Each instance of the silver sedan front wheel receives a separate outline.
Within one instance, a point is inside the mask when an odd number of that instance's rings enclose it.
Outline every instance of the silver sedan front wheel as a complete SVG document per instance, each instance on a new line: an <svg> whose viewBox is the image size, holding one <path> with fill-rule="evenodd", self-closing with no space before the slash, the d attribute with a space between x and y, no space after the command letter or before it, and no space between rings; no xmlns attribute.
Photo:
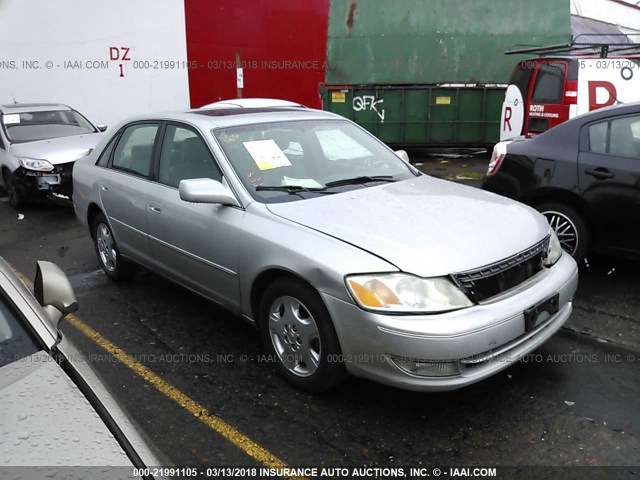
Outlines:
<svg viewBox="0 0 640 480"><path fill-rule="evenodd" d="M279 373L291 383L302 389L312 392L321 392L335 387L346 378L346 371L338 338L330 315L318 292L302 280L289 276L284 276L272 280L261 295L257 320L264 347Z"/></svg>
<svg viewBox="0 0 640 480"><path fill-rule="evenodd" d="M306 377L315 373L319 366L321 355L321 340L317 324L307 307L297 299L290 296L282 296L275 299L271 306L269 314L269 330L272 343L277 356L287 370L297 376Z"/></svg>

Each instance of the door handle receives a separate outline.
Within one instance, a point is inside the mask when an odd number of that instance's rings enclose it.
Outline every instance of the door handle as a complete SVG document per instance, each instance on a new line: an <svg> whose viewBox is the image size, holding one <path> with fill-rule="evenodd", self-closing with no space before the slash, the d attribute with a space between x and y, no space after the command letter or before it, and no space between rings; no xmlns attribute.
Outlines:
<svg viewBox="0 0 640 480"><path fill-rule="evenodd" d="M155 213L160 214L161 212L161 206L159 203L155 202L150 202L149 206L149 210Z"/></svg>
<svg viewBox="0 0 640 480"><path fill-rule="evenodd" d="M101 185L101 190L105 191L109 191L109 186L103 183Z"/></svg>
<svg viewBox="0 0 640 480"><path fill-rule="evenodd" d="M585 170L585 174L589 175L601 180L613 178L615 174L611 173L608 169L602 167L598 167L598 168L587 170Z"/></svg>

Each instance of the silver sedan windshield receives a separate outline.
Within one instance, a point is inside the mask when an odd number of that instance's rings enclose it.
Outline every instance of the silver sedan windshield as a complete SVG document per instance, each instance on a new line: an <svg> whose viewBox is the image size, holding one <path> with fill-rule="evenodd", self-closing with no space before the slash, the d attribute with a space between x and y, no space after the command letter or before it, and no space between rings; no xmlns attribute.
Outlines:
<svg viewBox="0 0 640 480"><path fill-rule="evenodd" d="M355 125L342 120L316 121L308 120L258 124L213 130L213 134L248 192L257 200L263 202L276 202L301 199L329 193L336 193L344 189L358 188L414 177L409 167L382 143Z"/></svg>

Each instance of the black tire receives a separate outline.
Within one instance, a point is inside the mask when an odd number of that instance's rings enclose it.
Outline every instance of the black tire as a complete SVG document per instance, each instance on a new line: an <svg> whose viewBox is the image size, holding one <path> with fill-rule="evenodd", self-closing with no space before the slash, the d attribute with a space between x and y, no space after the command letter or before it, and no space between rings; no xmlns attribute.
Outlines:
<svg viewBox="0 0 640 480"><path fill-rule="evenodd" d="M13 174L6 169L3 174L6 191L9 201L13 208L17 210L24 208L27 203L26 199L17 186Z"/></svg>
<svg viewBox="0 0 640 480"><path fill-rule="evenodd" d="M259 309L258 324L263 344L269 357L274 359L278 373L295 386L309 392L318 393L334 388L343 382L347 376L337 335L326 307L318 294L312 287L297 279L283 276L269 285L262 296ZM270 317L272 312L279 321L274 323ZM297 311L292 315L295 310L295 301L298 305ZM284 305L288 300L292 303Z"/></svg>
<svg viewBox="0 0 640 480"><path fill-rule="evenodd" d="M546 202L536 206L536 209L542 213L547 219L550 225L555 231L559 239L564 250L572 255L575 260L580 264L583 260L589 251L591 239L591 233L588 224L580 213L572 206L558 202Z"/></svg>
<svg viewBox="0 0 640 480"><path fill-rule="evenodd" d="M91 233L93 238L95 248L99 263L104 272L112 279L117 281L129 279L135 272L135 264L123 259L121 255L110 227L103 214L99 212L93 220Z"/></svg>

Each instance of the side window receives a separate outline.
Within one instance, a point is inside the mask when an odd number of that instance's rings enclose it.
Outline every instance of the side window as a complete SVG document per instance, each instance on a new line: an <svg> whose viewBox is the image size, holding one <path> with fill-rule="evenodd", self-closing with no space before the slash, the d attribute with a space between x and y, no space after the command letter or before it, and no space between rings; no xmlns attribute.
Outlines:
<svg viewBox="0 0 640 480"><path fill-rule="evenodd" d="M204 140L193 130L183 127L169 124L166 128L162 146L159 167L159 183L178 188L180 180L196 178L209 178L220 181L222 180L222 175Z"/></svg>
<svg viewBox="0 0 640 480"><path fill-rule="evenodd" d="M595 124L589 126L589 151L595 153L606 153L607 136L608 122L603 122Z"/></svg>
<svg viewBox="0 0 640 480"><path fill-rule="evenodd" d="M562 100L566 65L562 63L554 63L552 64L541 64L537 73L534 87L531 102L535 103L552 104L559 104Z"/></svg>
<svg viewBox="0 0 640 480"><path fill-rule="evenodd" d="M616 156L636 158L640 159L640 116L630 116L611 120L610 132L609 153Z"/></svg>
<svg viewBox="0 0 640 480"><path fill-rule="evenodd" d="M101 154L96 164L97 165L103 167L107 167L112 152L115 146L118 135L115 135L114 137L108 144Z"/></svg>
<svg viewBox="0 0 640 480"><path fill-rule="evenodd" d="M137 124L126 128L123 133L114 151L112 167L132 173L144 176L149 176L155 138L158 130L158 124Z"/></svg>
<svg viewBox="0 0 640 480"><path fill-rule="evenodd" d="M37 352L41 349L28 332L20 318L9 303L0 294L0 368L33 354Z"/></svg>

